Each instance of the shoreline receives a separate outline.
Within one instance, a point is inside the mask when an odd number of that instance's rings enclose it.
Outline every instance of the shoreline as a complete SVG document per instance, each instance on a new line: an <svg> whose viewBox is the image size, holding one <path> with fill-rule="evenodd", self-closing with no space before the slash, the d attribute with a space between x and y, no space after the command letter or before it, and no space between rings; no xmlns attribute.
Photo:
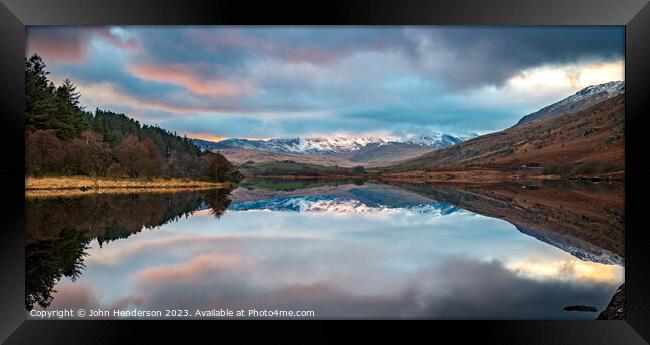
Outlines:
<svg viewBox="0 0 650 345"><path fill-rule="evenodd" d="M419 184L457 184L480 185L505 183L517 181L580 181L603 182L624 182L624 172L620 171L604 174L566 176L542 173L528 170L504 170L482 169L470 169L466 170L420 171L373 173L350 175L339 174L305 175L262 175L244 176L248 179L270 179L293 180L367 180L389 182L397 182Z"/></svg>
<svg viewBox="0 0 650 345"><path fill-rule="evenodd" d="M416 184L444 184L485 185L516 182L551 181L581 181L604 182L624 182L624 172L615 172L607 174L588 176L567 176L543 174L536 172L517 170L469 169L470 170L417 171L347 175L342 174L320 175L270 175L244 176L248 179L309 180L321 181L334 180L361 180L394 183L394 182ZM145 179L117 178L98 178L94 179L86 176L44 177L37 178L27 176L25 180L25 197L46 197L79 196L95 194L118 194L139 192L156 193L164 193L194 190L217 189L231 188L237 183L231 182L211 182L185 178L165 178Z"/></svg>
<svg viewBox="0 0 650 345"><path fill-rule="evenodd" d="M98 194L119 194L139 192L157 193L174 192L193 190L218 189L231 188L234 184L231 182L212 182L189 179L174 178L168 179L164 179L160 178L148 180L144 179L110 178L99 178L95 179L83 176L72 176L68 177L45 177L41 178L25 177L25 196L29 198L34 197L46 197L79 196Z"/></svg>

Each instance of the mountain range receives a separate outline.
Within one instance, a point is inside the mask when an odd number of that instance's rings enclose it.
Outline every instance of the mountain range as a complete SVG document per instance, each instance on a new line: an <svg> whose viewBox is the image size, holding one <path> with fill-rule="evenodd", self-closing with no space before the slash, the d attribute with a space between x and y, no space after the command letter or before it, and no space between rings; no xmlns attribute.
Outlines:
<svg viewBox="0 0 650 345"><path fill-rule="evenodd" d="M463 137L440 133L433 133L425 136L413 136L405 138L375 137L348 137L340 136L328 138L321 137L291 138L286 138L263 140L255 140L235 138L214 142L198 139L193 139L196 145L204 150L218 151L234 162L241 163L251 160L256 162L290 160L298 162L349 166L361 164L377 164L388 163L401 159L418 156L429 151L454 145L472 136Z"/></svg>
<svg viewBox="0 0 650 345"><path fill-rule="evenodd" d="M394 144L412 145L424 147L439 148L450 146L463 141L463 137L458 137L446 134L438 133L432 133L431 135L425 136L416 136L402 139L398 138L366 137L351 137L339 136L328 138L323 137L291 138L286 139L282 138L278 139L256 140L232 138L223 140L218 142L212 142L195 138L194 141L201 149L217 150L227 148L240 148L264 151L276 153L330 154L351 153L365 148L369 146L376 147Z"/></svg>
<svg viewBox="0 0 650 345"><path fill-rule="evenodd" d="M442 202L434 202L423 204L417 204L405 206L386 205L367 202L353 198L348 198L331 195L313 196L279 197L267 199L247 201L238 203L232 203L228 209L231 211L269 210L273 211L294 212L311 212L343 214L350 213L393 213L403 211L434 216L446 215L457 212L461 212L462 210Z"/></svg>

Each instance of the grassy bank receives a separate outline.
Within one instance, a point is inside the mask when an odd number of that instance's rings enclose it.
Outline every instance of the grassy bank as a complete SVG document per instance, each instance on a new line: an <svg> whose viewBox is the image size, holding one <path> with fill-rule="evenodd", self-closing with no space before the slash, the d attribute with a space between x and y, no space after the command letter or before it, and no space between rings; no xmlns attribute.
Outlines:
<svg viewBox="0 0 650 345"><path fill-rule="evenodd" d="M294 180L317 180L352 179L379 180L393 182L428 183L464 183L473 184L498 183L524 179L529 180L560 180L567 179L624 180L624 170L616 170L617 166L597 161L564 165L555 165L544 167L537 165L531 166L521 165L516 167L510 166L452 166L433 169L418 169L402 171L378 167L373 168L328 166L287 161L251 163L242 164L239 168L246 177L251 178L263 177L268 178Z"/></svg>
<svg viewBox="0 0 650 345"><path fill-rule="evenodd" d="M26 177L25 181L26 197L70 196L85 195L93 193L105 194L132 193L135 191L158 192L165 192L186 190L203 189L226 188L231 187L231 182L221 183L179 178L165 179L160 178L154 179L99 178L95 179L84 176L72 176L68 177L46 177L42 178Z"/></svg>
<svg viewBox="0 0 650 345"><path fill-rule="evenodd" d="M237 168L247 177L270 176L293 176L305 178L311 177L314 178L322 178L323 176L354 177L366 174L378 173L380 170L368 168L368 169L361 166L353 167L348 167L332 166L304 163L289 160L285 161L281 161L254 163L244 163Z"/></svg>
<svg viewBox="0 0 650 345"><path fill-rule="evenodd" d="M466 184L488 184L510 182L514 180L527 180L541 177L536 174L527 174L521 171L511 171L491 170L487 169L483 170L473 169L475 170L457 171L436 171L432 172L424 171L414 171L391 173L386 173L381 175L380 180L388 182L423 183L450 183L455 184L459 183Z"/></svg>
<svg viewBox="0 0 650 345"><path fill-rule="evenodd" d="M418 171L370 173L355 175L328 174L314 175L270 175L254 176L261 178L268 178L291 181L308 180L316 181L323 180L371 180L387 182L398 182L419 184L424 183L447 184L495 184L515 181L552 180L597 180L620 181L624 180L624 172L620 171L604 174L582 175L573 175L545 174L539 169L508 170L480 169L473 168L468 170Z"/></svg>
<svg viewBox="0 0 650 345"><path fill-rule="evenodd" d="M504 183L524 180L528 181L541 180L563 180L624 181L624 171L620 171L603 174L577 175L565 175L546 173L540 170L525 169L511 170L472 169L470 170L434 171L433 172L419 171L413 171L394 173L384 173L379 176L379 180L390 182L423 183L451 183L474 184L487 184Z"/></svg>

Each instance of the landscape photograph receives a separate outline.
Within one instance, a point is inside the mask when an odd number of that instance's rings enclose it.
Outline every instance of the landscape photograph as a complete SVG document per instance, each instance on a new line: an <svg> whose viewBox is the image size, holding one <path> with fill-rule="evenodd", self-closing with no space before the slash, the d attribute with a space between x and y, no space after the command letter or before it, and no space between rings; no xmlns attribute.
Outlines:
<svg viewBox="0 0 650 345"><path fill-rule="evenodd" d="M29 319L452 319L609 320L625 318L625 30L616 26L99 26L31 26L26 29L25 74L25 309Z"/></svg>

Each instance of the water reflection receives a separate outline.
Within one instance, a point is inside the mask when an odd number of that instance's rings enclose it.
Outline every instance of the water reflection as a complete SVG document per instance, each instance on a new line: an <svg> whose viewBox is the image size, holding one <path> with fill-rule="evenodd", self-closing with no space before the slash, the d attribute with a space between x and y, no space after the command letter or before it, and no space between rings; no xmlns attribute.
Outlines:
<svg viewBox="0 0 650 345"><path fill-rule="evenodd" d="M100 248L107 242L124 239L145 229L152 229L191 215L199 208L208 208L213 215L220 217L226 210L230 202L228 195L230 190L221 190L168 194L158 194L154 193L110 195L104 194L90 197L54 198L39 199L35 198L26 199L27 229L26 258L26 309L31 310L35 303L44 308L50 305L55 284L63 277L75 281L81 274L85 266L84 262L90 242L94 239Z"/></svg>
<svg viewBox="0 0 650 345"><path fill-rule="evenodd" d="M615 186L540 185L533 188L514 186L461 188L424 185L390 185L359 181L316 182L249 180L237 189L187 193L102 196L68 199L28 199L27 284L26 308L83 307L159 309L172 308L204 309L219 308L314 310L319 318L515 318L534 319L595 318L594 313L566 312L561 307L574 304L594 305L601 311L623 279L623 257L622 188Z"/></svg>

